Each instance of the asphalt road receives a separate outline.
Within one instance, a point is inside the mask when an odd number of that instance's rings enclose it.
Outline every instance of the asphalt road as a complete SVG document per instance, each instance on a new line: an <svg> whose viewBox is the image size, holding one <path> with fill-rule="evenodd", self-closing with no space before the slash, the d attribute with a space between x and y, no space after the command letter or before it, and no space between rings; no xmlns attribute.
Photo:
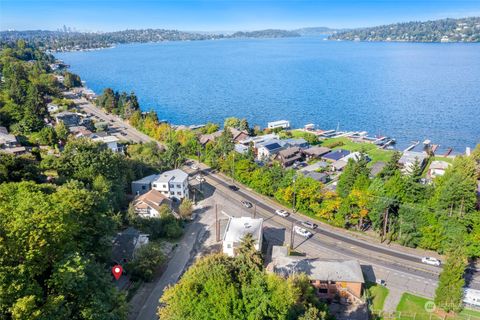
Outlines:
<svg viewBox="0 0 480 320"><path fill-rule="evenodd" d="M329 230L321 225L313 231L314 235L310 239L305 239L297 235L294 236L295 241L294 248L299 244L308 244L307 248L313 251L315 246L321 247L338 253L344 256L367 262L373 265L385 268L394 272L398 272L423 279L427 281L437 281L441 268L424 264L421 261L421 256L417 256L377 245L359 239L353 238L346 234ZM208 169L202 169L202 175L217 188L221 187L221 192L225 194L231 201L237 201L246 200L256 205L256 210L257 216L269 220L275 220L275 222L287 230L291 230L294 224L295 226L308 219L300 215L291 213L288 217L284 218L275 214L275 210L282 209L280 206L273 206L267 203L252 192L241 187L238 191L232 191L229 187L232 183L219 175L213 173ZM480 289L480 282L478 278L474 278L470 284L470 288Z"/></svg>
<svg viewBox="0 0 480 320"><path fill-rule="evenodd" d="M78 99L73 100L77 106L86 113L90 114L99 119L109 124L108 132L113 135L117 137L121 140L127 140L139 143L142 142L149 142L154 140L148 136L140 132L136 129L127 123L122 120L121 118L114 115L107 114L100 109L93 105L87 100L83 98Z"/></svg>

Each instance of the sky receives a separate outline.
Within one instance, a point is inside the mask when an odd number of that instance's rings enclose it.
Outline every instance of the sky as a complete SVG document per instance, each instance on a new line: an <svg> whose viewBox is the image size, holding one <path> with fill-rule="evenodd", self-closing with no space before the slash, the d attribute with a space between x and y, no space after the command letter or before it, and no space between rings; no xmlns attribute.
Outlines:
<svg viewBox="0 0 480 320"><path fill-rule="evenodd" d="M480 0L409 0L405 1L395 0L279 0L265 0L261 1L251 0L238 1L232 0L82 0L0 0L0 29L31 30L57 30L65 25L80 31L111 31L129 29L156 28L177 29L187 31L223 31L256 30L269 28L290 29L305 27L325 26L335 28L365 27L398 22L439 19L448 17L455 18L470 16L480 16Z"/></svg>

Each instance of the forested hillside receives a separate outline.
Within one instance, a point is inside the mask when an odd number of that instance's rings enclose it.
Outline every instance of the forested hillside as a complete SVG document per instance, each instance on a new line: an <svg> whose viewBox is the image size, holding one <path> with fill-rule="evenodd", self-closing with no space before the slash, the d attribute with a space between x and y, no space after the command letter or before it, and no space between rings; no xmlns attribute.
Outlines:
<svg viewBox="0 0 480 320"><path fill-rule="evenodd" d="M378 41L394 41L417 42L480 42L480 17L472 17L461 19L445 19L432 21L420 22L415 21L413 22L399 23L374 27L348 30L336 33L330 36L329 39L334 40Z"/></svg>

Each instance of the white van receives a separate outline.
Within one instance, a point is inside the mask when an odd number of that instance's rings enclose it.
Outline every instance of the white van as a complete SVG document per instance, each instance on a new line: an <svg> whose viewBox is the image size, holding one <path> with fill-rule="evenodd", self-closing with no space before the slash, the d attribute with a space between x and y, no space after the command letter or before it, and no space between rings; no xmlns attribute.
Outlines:
<svg viewBox="0 0 480 320"><path fill-rule="evenodd" d="M463 302L467 305L475 306L480 307L480 290L479 290L467 288L464 291L464 295Z"/></svg>

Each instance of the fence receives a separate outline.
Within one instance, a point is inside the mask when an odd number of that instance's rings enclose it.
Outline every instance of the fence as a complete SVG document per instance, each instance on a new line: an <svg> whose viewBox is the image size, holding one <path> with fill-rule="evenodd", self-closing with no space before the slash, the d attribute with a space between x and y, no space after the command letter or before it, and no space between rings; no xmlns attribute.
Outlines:
<svg viewBox="0 0 480 320"><path fill-rule="evenodd" d="M376 311L371 311L372 316L371 319L397 320L480 320L480 317L466 314L448 315L449 314L441 315L437 314L433 312L404 312L398 311L394 312Z"/></svg>

